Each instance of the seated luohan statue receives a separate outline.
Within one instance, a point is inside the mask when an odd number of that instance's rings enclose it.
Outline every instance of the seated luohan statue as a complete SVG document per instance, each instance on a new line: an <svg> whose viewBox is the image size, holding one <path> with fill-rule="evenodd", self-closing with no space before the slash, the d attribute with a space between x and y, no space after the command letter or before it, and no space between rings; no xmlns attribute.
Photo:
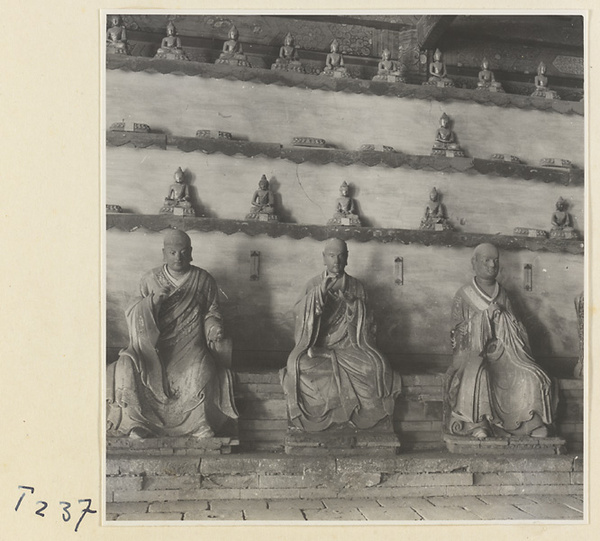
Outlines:
<svg viewBox="0 0 600 541"><path fill-rule="evenodd" d="M344 65L344 59L342 53L339 52L339 44L336 38L331 43L330 52L326 58L326 64L322 74L336 78L346 78L350 77L349 73Z"/></svg>
<svg viewBox="0 0 600 541"><path fill-rule="evenodd" d="M195 216L195 212L192 206L189 190L189 186L185 183L183 170L179 167L174 174L174 178L175 182L170 185L168 195L164 200L164 204L159 213L165 213L174 214L176 210L183 215Z"/></svg>
<svg viewBox="0 0 600 541"><path fill-rule="evenodd" d="M305 71L303 66L299 59L298 51L294 44L294 40L290 32L285 37L283 46L280 48L279 55L274 64L272 64L271 69L275 70L296 71L294 72L304 73Z"/></svg>
<svg viewBox="0 0 600 541"><path fill-rule="evenodd" d="M378 71L377 75L373 77L372 81L399 82L405 82L403 70L404 66L400 63L391 60L391 53L387 48L382 51L382 58L378 65Z"/></svg>
<svg viewBox="0 0 600 541"><path fill-rule="evenodd" d="M349 185L344 181L340 187L340 196L336 202L336 209L332 218L328 221L328 225L362 226L360 220L357 214L355 202L352 197L349 196Z"/></svg>
<svg viewBox="0 0 600 541"><path fill-rule="evenodd" d="M425 213L420 225L420 229L425 230L433 230L440 231L453 229L446 215L446 211L445 207L441 202L441 195L434 186L429 195L430 201L426 208Z"/></svg>
<svg viewBox="0 0 600 541"><path fill-rule="evenodd" d="M560 196L556 203L556 209L552 216L551 220L552 228L550 232L550 238L563 238L568 239L577 238L578 236L573 227L571 214L567 210L567 201Z"/></svg>
<svg viewBox="0 0 600 541"><path fill-rule="evenodd" d="M442 58L442 53L438 48L434 53L432 62L429 65L429 77L428 81L422 84L428 85L432 85L440 87L453 87L454 83L451 79L447 77L447 70Z"/></svg>
<svg viewBox="0 0 600 541"><path fill-rule="evenodd" d="M447 114L444 112L440 119L440 127L437 131L435 140L431 153L432 156L460 157L464 157L465 153L457 143L455 134L449 127L450 120Z"/></svg>
<svg viewBox="0 0 600 541"><path fill-rule="evenodd" d="M537 364L531 355L527 333L515 315L506 291L496 280L499 270L499 251L492 244L481 244L474 251L472 261L475 277L456 293L452 310L452 331L453 361L447 373L445 398L447 405L446 429L452 434L482 439L492 436L500 437L515 436L547 437L554 420L556 397L551 380Z"/></svg>
<svg viewBox="0 0 600 541"><path fill-rule="evenodd" d="M478 75L477 90L484 90L492 92L504 92L501 84L495 80L494 74L489 68L489 63L487 59L483 57L481 68L482 68Z"/></svg>
<svg viewBox="0 0 600 541"><path fill-rule="evenodd" d="M189 60L182 47L181 40L176 34L176 29L173 22L170 20L166 28L167 32L167 36L162 39L160 48L157 51L155 58L159 59L180 60Z"/></svg>
<svg viewBox="0 0 600 541"><path fill-rule="evenodd" d="M400 377L394 373L386 360L375 347L367 315L367 298L361 282L345 273L348 255L346 243L338 238L326 242L323 257L326 271L310 280L296 305L295 346L288 358L287 365L282 371L282 383L286 396L289 418L296 427L311 432L321 431L337 423L347 423L360 429L371 428L393 414L395 397L400 393Z"/></svg>
<svg viewBox="0 0 600 541"><path fill-rule="evenodd" d="M119 359L107 368L107 422L109 435L129 436L134 438L182 436L211 437L228 418L238 418L233 400L231 372L217 358L218 345L223 341L223 327L218 301L218 289L215 280L207 271L192 265L192 249L190 237L180 230L171 230L165 235L163 253L165 264L152 270L143 276L140 285L140 295L126 311L129 334L129 346L120 352Z"/></svg>
<svg viewBox="0 0 600 541"><path fill-rule="evenodd" d="M226 64L243 67L251 67L246 55L243 52L242 44L238 41L239 33L235 25L230 28L228 36L230 38L224 42L222 51L216 63L221 64Z"/></svg>
<svg viewBox="0 0 600 541"><path fill-rule="evenodd" d="M533 97L538 97L548 99L560 100L561 98L557 92L548 88L548 79L546 75L546 66L543 61L538 65L537 74L534 80L536 90L530 95Z"/></svg>
<svg viewBox="0 0 600 541"><path fill-rule="evenodd" d="M107 29L106 44L107 47L106 52L110 54L129 54L127 48L127 39L125 26L122 25L120 16L116 15L111 17L111 26Z"/></svg>
<svg viewBox="0 0 600 541"><path fill-rule="evenodd" d="M279 217L275 214L274 201L274 194L269 189L269 183L265 175L262 176L259 182L259 188L253 194L251 203L252 207L249 214L245 218L249 220L272 221L277 221Z"/></svg>

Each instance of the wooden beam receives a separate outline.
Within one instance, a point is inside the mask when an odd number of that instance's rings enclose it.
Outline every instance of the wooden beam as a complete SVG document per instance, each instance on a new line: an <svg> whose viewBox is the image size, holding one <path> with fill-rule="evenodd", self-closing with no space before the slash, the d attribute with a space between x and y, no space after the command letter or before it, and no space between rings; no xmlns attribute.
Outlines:
<svg viewBox="0 0 600 541"><path fill-rule="evenodd" d="M440 38L456 17L455 15L447 15L443 16L435 15L423 15L417 24L417 41L421 49L433 49Z"/></svg>

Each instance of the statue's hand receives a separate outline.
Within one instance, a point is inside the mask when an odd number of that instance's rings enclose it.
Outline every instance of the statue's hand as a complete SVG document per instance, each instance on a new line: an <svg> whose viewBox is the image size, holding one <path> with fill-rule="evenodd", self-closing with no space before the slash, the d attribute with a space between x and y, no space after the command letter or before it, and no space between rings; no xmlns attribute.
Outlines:
<svg viewBox="0 0 600 541"><path fill-rule="evenodd" d="M493 319L498 319L498 318L504 310L502 306L495 302L492 302L488 308L488 310L491 315Z"/></svg>
<svg viewBox="0 0 600 541"><path fill-rule="evenodd" d="M207 336L207 341L218 342L224 339L224 333L223 328L219 325L213 325L208 331Z"/></svg>
<svg viewBox="0 0 600 541"><path fill-rule="evenodd" d="M339 290L338 293L338 298L343 301L347 304L351 304L355 302L357 298L353 295L349 293Z"/></svg>
<svg viewBox="0 0 600 541"><path fill-rule="evenodd" d="M161 302L167 298L170 294L170 288L168 287L163 287L156 291L154 293L154 297L157 302Z"/></svg>
<svg viewBox="0 0 600 541"><path fill-rule="evenodd" d="M320 286L321 293L324 295L327 294L328 290L330 286L333 281L333 278L329 276L325 276Z"/></svg>

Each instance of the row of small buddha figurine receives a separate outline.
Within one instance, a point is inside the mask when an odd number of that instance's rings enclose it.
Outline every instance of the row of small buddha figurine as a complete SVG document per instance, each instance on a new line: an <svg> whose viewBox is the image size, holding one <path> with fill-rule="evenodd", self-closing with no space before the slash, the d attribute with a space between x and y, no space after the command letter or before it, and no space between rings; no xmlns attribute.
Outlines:
<svg viewBox="0 0 600 541"><path fill-rule="evenodd" d="M228 40L224 42L222 51L215 63L232 65L240 67L252 67L239 40L239 33L234 24L229 31ZM378 65L378 71L372 80L393 83L405 83L406 67L402 61L391 60L391 52L387 48L382 51L382 57ZM270 69L305 73L305 69L301 62L292 35L288 33L279 52L279 56ZM173 22L169 21L166 28L167 36L163 38L155 56L156 59L188 60ZM128 54L126 30L118 16L113 16L107 32L107 52L113 54ZM344 64L343 54L339 51L339 42L335 38L330 45L330 52L326 58L325 65L321 74L337 78L350 78L350 74ZM429 79L422 84L440 87L454 87L454 83L448 75L441 51L436 49L429 67ZM478 75L477 89L493 92L504 92L501 83L497 82L487 59L483 58L480 71ZM536 88L531 96L557 100L561 98L557 92L548 88L545 63L540 61L534 81ZM400 47L400 57L402 57L402 47Z"/></svg>
<svg viewBox="0 0 600 541"><path fill-rule="evenodd" d="M179 167L174 174L174 181L169 187L168 193L160 210L160 214L179 214L183 216L196 216L188 184L186 184L184 171ZM262 175L258 185L258 189L253 193L251 200L251 208L245 219L270 222L277 222L276 199L274 193L270 188L266 175ZM340 187L340 197L336 200L334 214L326 225L360 227L362 224L359 216L357 202L350 196L350 186L345 180ZM454 229L448 217L445 206L441 201L442 195L434 186L429 195L429 201L419 228L423 230L446 231ZM577 234L573 228L573 221L568 209L568 202L560 196L556 204L556 209L551 218L552 229L550 233L550 238L577 238ZM528 235L530 230L526 228L516 228L514 233ZM111 204L112 210L118 211L120 207Z"/></svg>

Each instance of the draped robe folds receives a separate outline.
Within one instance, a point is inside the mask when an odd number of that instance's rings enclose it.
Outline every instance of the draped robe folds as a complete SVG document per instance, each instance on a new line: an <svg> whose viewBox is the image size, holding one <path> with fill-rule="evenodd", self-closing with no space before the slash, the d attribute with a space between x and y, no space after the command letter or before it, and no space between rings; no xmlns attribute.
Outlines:
<svg viewBox="0 0 600 541"><path fill-rule="evenodd" d="M193 266L179 283L175 283L164 266L150 271L141 280L141 295L126 312L130 338L129 346L121 351L119 359L107 368L107 417L109 433L126 436L134 428L140 428L156 436L182 436L207 432L209 428L216 429L228 418L237 418L233 398L231 373L214 358L209 349L205 336L211 326L220 321L217 286L212 276L204 270ZM168 296L159 302L158 293L168 287Z"/></svg>
<svg viewBox="0 0 600 541"><path fill-rule="evenodd" d="M450 432L466 435L476 427L485 427L488 423L514 435L528 435L536 428L552 424L556 403L556 397L551 380L537 364L531 355L526 331L514 315L510 301L504 289L498 283L491 297L481 290L474 281L458 290L453 307L453 338L454 354L453 363L448 372L448 382L447 397L452 413ZM490 307L493 302L504 308L494 321Z"/></svg>
<svg viewBox="0 0 600 541"><path fill-rule="evenodd" d="M295 425L307 431L322 431L334 423L344 423L350 421L358 428L364 429L373 427L380 421L393 413L395 396L400 393L400 376L394 373L385 359L374 347L369 339L366 312L366 296L363 286L356 278L343 274L340 288L351 301L347 303L330 292L323 294L320 287L325 275L316 276L308 283L304 294L295 306L296 318L295 347L289 356L286 368L282 370L282 382L286 396L289 416Z"/></svg>

